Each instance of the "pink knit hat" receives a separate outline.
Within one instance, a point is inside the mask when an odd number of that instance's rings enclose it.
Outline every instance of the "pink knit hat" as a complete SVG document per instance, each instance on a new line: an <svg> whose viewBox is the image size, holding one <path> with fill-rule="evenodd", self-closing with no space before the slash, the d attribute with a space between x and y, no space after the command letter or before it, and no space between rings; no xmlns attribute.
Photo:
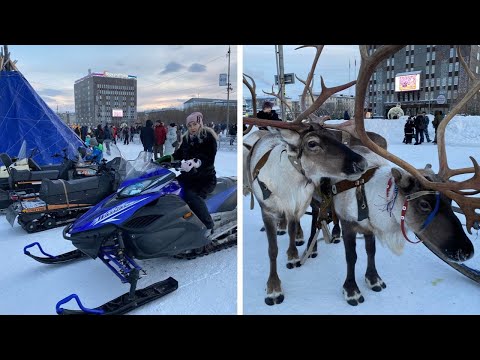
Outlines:
<svg viewBox="0 0 480 360"><path fill-rule="evenodd" d="M188 124L192 122L196 122L203 126L203 114L199 112L195 112L191 114L186 118L186 125L188 128Z"/></svg>

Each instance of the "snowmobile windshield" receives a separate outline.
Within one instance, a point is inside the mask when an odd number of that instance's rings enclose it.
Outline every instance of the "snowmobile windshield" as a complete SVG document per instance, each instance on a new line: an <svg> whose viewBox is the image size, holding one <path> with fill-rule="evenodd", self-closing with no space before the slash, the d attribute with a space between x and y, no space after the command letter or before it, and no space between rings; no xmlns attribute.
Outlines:
<svg viewBox="0 0 480 360"><path fill-rule="evenodd" d="M176 177L175 173L167 169L152 161L152 153L142 151L135 160L128 161L125 180L121 186L124 187L118 194L122 196L133 196L148 189L157 188L159 185L167 183Z"/></svg>

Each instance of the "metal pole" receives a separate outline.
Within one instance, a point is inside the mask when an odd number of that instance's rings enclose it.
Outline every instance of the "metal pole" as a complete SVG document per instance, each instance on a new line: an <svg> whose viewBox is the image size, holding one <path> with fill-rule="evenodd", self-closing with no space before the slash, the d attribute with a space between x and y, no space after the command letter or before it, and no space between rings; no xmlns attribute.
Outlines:
<svg viewBox="0 0 480 360"><path fill-rule="evenodd" d="M280 75L279 62L278 49L278 45L275 45L275 55L276 61L277 73L278 85L277 83L278 89L279 91L280 89Z"/></svg>
<svg viewBox="0 0 480 360"><path fill-rule="evenodd" d="M230 52L230 47L229 45L228 52L228 63L227 82L227 134L229 131L229 103L230 85L230 58L231 50Z"/></svg>
<svg viewBox="0 0 480 360"><path fill-rule="evenodd" d="M280 107L281 105L281 117L283 121L286 121L285 107L284 103L285 99L284 95L285 93L284 72L283 48L283 45L279 45L278 48L278 58L280 74L279 75L279 84L281 87L281 95L280 93L281 102Z"/></svg>

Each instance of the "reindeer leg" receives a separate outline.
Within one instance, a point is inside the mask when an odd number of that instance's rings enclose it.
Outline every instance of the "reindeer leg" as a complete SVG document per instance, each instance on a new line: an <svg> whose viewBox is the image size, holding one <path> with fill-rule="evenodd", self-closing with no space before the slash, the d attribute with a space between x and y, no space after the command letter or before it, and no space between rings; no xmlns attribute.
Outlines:
<svg viewBox="0 0 480 360"><path fill-rule="evenodd" d="M270 306L275 304L279 304L283 302L284 296L281 287L281 282L278 276L277 269L277 265L276 261L278 253L277 236L276 234L277 220L271 216L265 213L262 208L262 216L268 240L269 245L268 250L270 262L270 272L269 277L267 283L267 295L265 298L265 303Z"/></svg>
<svg viewBox="0 0 480 360"><path fill-rule="evenodd" d="M312 213L311 232L308 240L307 249L310 247L311 243L314 239L317 228L317 221L319 213L319 207L313 202L311 203ZM318 253L317 252L317 248L318 240L314 245L314 247L312 253L309 257L313 258L317 257Z"/></svg>
<svg viewBox="0 0 480 360"><path fill-rule="evenodd" d="M298 221L291 218L288 222L289 246L287 250L287 255L288 259L287 266L288 269L291 269L295 267L300 267L301 265L299 257L297 248L295 244L295 240L297 231L297 227Z"/></svg>
<svg viewBox="0 0 480 360"><path fill-rule="evenodd" d="M287 220L285 216L286 215L282 215L282 217L279 222L278 225L277 235L284 235L286 232L287 224Z"/></svg>
<svg viewBox="0 0 480 360"><path fill-rule="evenodd" d="M295 242L296 246L300 246L304 245L305 241L304 240L304 233L299 220L296 225L296 231Z"/></svg>
<svg viewBox="0 0 480 360"><path fill-rule="evenodd" d="M337 216L335 211L333 202L332 201L331 207L333 224L334 224L332 231L332 241L335 245L336 244L340 242L341 234L341 230L339 224L339 220Z"/></svg>
<svg viewBox="0 0 480 360"><path fill-rule="evenodd" d="M353 224L342 220L343 239L345 250L346 259L347 265L347 276L343 286L343 293L346 300L348 304L355 306L359 304L364 302L364 298L361 293L355 280L355 266L357 258L356 249L356 232L354 229Z"/></svg>
<svg viewBox="0 0 480 360"><path fill-rule="evenodd" d="M380 292L381 290L386 288L386 285L380 277L377 272L375 265L375 255L376 251L375 236L372 234L365 234L365 246L368 260L367 264L367 268L365 276L365 280L368 287L372 290L376 292Z"/></svg>

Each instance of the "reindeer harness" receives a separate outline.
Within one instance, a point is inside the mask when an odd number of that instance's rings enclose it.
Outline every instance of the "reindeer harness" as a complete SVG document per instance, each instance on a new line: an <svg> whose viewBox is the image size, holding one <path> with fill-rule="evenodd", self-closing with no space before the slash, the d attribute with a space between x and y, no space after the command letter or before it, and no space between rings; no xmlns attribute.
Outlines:
<svg viewBox="0 0 480 360"><path fill-rule="evenodd" d="M415 241L411 241L408 237L405 228L405 219L406 213L408 209L408 202L421 196L434 194L436 197L436 201L434 209L430 213L425 221L420 228L421 233L433 220L433 219L438 212L440 203L440 193L437 191L419 191L412 194L406 195L405 198L401 213L401 227L402 233L405 239L409 242L415 244L420 242L423 240ZM392 187L393 178L390 178L387 185L387 199L388 197L390 188ZM395 190L398 191L398 189L395 184ZM393 209L393 203L392 206Z"/></svg>
<svg viewBox="0 0 480 360"><path fill-rule="evenodd" d="M358 180L353 181L347 180L343 180L331 186L331 191L334 196L338 194L353 188L356 188L356 196L358 208L358 221L361 221L369 217L369 211L364 188L364 184L368 182L373 176L378 168L371 168L364 173Z"/></svg>

